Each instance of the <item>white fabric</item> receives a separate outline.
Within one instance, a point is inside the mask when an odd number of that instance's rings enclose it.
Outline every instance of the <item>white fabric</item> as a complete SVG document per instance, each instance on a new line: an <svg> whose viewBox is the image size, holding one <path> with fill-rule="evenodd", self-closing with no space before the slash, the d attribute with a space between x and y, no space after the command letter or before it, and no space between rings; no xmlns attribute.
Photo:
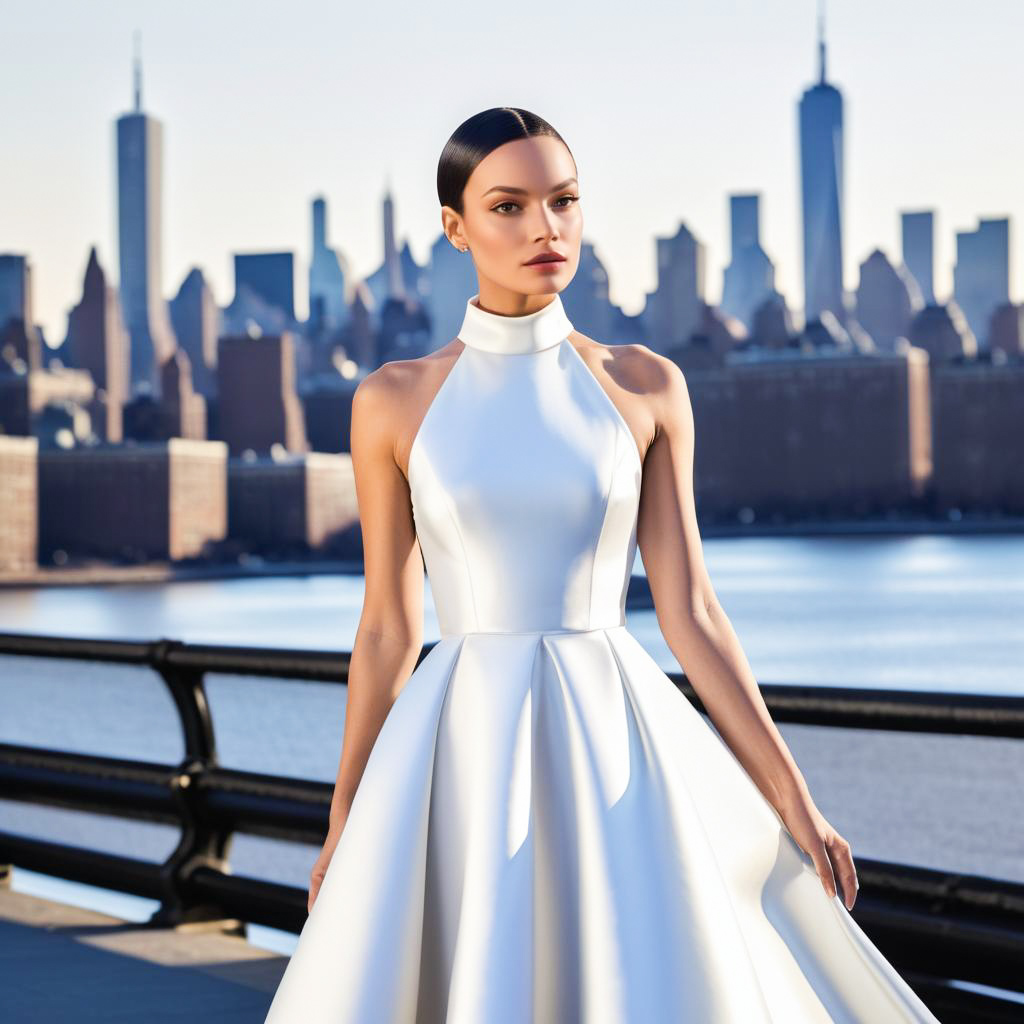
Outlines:
<svg viewBox="0 0 1024 1024"><path fill-rule="evenodd" d="M459 336L466 346L435 397L414 440L409 467L413 512L443 636L403 687L375 742L335 853L268 1014L267 1024L878 1024L937 1021L842 906L825 894L816 872L729 748L625 627L625 592L634 558L641 466L636 443L624 420L567 338L572 329L559 298L527 317L504 317L481 310L472 297Z"/></svg>

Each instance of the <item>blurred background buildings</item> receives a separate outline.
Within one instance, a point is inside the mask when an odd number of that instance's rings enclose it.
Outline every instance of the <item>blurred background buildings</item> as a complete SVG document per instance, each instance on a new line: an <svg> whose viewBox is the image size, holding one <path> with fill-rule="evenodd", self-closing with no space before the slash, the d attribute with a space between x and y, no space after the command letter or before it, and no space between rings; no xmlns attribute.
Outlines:
<svg viewBox="0 0 1024 1024"><path fill-rule="evenodd" d="M235 252L233 298L220 308L201 267L192 267L172 297L162 295L163 125L143 104L141 59L135 55L132 108L116 120L117 281L90 248L62 341L47 340L33 318L32 259L27 253L0 253L0 571L93 558L116 560L236 559L242 552L360 554L349 450L350 399L361 377L388 360L419 357L454 338L477 282L470 261L439 236L421 265L398 230L395 198L388 186L379 205L384 261L361 280L331 236L327 200L310 198L309 251ZM728 194L731 248L717 307L707 301L706 244L683 222L671 236L655 238L657 280L640 313L628 316L609 299L609 275L595 247L585 240L578 273L561 297L576 329L607 344L641 343L677 362L686 373L697 425L695 484L702 519L752 523L826 517L1024 515L1024 308L1010 297L1010 217L980 218L975 229L956 232L951 294L935 295L936 210L900 210L901 252L874 249L861 261L856 281L844 281L844 97L827 75L825 38L820 29L817 76L797 104L803 288L797 306L776 288L776 268L761 230L761 194ZM309 317L296 317L296 275L308 273Z"/></svg>

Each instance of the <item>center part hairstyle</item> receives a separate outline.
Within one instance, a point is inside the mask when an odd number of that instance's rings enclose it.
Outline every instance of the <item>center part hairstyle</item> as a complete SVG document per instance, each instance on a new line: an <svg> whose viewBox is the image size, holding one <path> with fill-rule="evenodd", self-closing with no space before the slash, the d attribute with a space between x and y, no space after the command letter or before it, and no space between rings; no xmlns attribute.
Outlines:
<svg viewBox="0 0 1024 1024"><path fill-rule="evenodd" d="M477 113L458 126L445 145L439 159L437 174L437 188L440 205L453 208L458 214L463 215L463 192L469 177L478 164L492 151L507 142L534 136L549 136L559 140L569 149L561 135L544 119L526 109L511 107L495 107Z"/></svg>

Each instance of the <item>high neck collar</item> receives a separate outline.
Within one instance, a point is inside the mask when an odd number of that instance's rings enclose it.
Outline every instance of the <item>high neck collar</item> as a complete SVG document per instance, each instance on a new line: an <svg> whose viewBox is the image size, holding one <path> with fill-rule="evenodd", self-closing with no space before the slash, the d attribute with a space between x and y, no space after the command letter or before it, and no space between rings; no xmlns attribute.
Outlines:
<svg viewBox="0 0 1024 1024"><path fill-rule="evenodd" d="M467 302L465 316L458 337L467 346L488 352L503 354L521 354L539 351L553 346L566 339L573 330L557 292L549 303L533 313L515 316L502 315L483 310L476 303L480 294L473 295Z"/></svg>

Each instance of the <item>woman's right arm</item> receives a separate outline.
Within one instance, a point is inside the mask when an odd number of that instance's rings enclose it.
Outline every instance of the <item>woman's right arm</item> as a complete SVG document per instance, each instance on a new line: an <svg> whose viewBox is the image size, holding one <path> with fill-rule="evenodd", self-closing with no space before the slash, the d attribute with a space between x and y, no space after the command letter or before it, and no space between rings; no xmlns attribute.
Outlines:
<svg viewBox="0 0 1024 1024"><path fill-rule="evenodd" d="M363 379L355 390L352 407L351 450L364 553L365 596L351 656L341 758L330 810L330 833L339 836L371 750L390 708L415 667L423 642L423 611L424 581L422 561L414 527L407 481L396 460L396 430L402 419L398 385L405 368L386 364Z"/></svg>

